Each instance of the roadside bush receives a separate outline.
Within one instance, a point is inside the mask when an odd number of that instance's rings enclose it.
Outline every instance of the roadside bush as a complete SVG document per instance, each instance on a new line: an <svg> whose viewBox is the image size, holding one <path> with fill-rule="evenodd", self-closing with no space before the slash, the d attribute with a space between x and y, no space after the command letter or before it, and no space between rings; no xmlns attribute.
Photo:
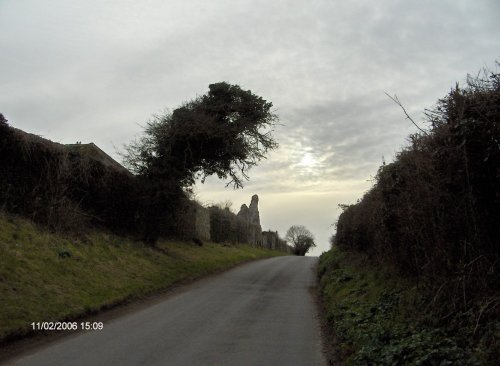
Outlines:
<svg viewBox="0 0 500 366"><path fill-rule="evenodd" d="M442 316L455 312L470 312L469 321L486 325L488 317L498 316L500 281L500 174L500 74L486 73L482 77L469 78L465 87L457 86L426 115L431 126L428 131L410 136L410 144L398 154L394 162L380 167L373 188L356 204L344 207L338 221L335 243L340 249L363 251L376 261L394 267L403 275L416 278L433 293L433 305L441 304Z"/></svg>
<svg viewBox="0 0 500 366"><path fill-rule="evenodd" d="M128 232L134 229L138 205L138 186L134 177L126 172L111 168L94 159L69 149L65 146L13 128L8 125L6 120L0 113L0 208L8 212L21 215L57 230L79 230L88 223L104 226L114 230Z"/></svg>
<svg viewBox="0 0 500 366"><path fill-rule="evenodd" d="M0 114L0 197L1 207L7 211L27 216L35 221L53 225L59 222L63 223L66 216L64 212L70 206L65 198L67 194L67 186L63 183L69 173L68 154L61 146L50 142L36 136L27 134L9 127L4 117Z"/></svg>

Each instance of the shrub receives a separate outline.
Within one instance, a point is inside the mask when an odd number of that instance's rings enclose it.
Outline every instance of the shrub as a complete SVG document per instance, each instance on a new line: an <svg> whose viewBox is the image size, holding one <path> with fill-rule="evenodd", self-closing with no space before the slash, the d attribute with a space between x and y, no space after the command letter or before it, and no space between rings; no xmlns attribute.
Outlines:
<svg viewBox="0 0 500 366"><path fill-rule="evenodd" d="M500 289L500 184L500 76L494 72L481 77L469 78L465 87L456 87L426 115L430 124L429 131L410 136L410 144L398 154L394 162L380 167L376 177L376 183L356 205L344 206L338 221L335 243L339 248L366 252L375 260L397 268L401 274L415 277L434 292L436 302L446 302L446 312L473 309L477 320L485 321L484 304L491 312L500 304L497 294Z"/></svg>
<svg viewBox="0 0 500 366"><path fill-rule="evenodd" d="M102 225L115 230L130 231L135 227L138 191L138 184L131 174L106 166L102 163L77 151L72 151L65 146L10 127L4 117L0 113L0 206L3 210L30 218L39 223L45 224L54 229L71 230L79 229L87 223Z"/></svg>

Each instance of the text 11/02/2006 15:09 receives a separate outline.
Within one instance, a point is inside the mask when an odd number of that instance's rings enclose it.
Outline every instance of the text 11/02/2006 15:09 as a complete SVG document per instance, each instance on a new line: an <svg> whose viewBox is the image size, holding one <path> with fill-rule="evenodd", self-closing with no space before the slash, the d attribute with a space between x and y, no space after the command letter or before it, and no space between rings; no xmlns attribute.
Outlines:
<svg viewBox="0 0 500 366"><path fill-rule="evenodd" d="M79 330L103 330L104 326L103 322L33 322L31 324L33 330L48 331L61 331L70 330L74 331Z"/></svg>

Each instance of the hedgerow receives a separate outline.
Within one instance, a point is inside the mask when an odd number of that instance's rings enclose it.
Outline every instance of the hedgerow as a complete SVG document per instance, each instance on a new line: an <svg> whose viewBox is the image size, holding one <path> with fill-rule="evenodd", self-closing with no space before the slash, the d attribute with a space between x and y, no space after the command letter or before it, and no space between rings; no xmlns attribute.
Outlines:
<svg viewBox="0 0 500 366"><path fill-rule="evenodd" d="M475 338L500 316L500 160L500 73L485 72L477 77L468 77L466 85L462 87L457 84L434 108L426 112L429 129L410 136L408 146L398 153L394 161L379 168L374 185L359 202L353 205L342 205L343 211L338 220L334 244L342 250L363 253L373 262L394 270L402 277L414 280L427 295L427 306L438 320L436 327L451 321L466 329L473 329ZM498 353L498 344L491 346L491 350Z"/></svg>

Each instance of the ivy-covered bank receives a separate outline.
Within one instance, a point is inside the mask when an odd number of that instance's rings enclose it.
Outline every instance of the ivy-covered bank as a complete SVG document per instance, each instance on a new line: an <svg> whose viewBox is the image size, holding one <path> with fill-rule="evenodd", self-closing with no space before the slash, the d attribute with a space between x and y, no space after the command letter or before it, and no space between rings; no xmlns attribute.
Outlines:
<svg viewBox="0 0 500 366"><path fill-rule="evenodd" d="M437 318L433 310L433 300L424 295L417 283L405 280L386 269L376 266L360 253L341 251L336 248L320 256L319 272L320 282L320 294L324 310L324 327L331 351L329 356L331 364L364 365L491 365L495 364L499 346L500 322L493 322L486 331L479 334L475 328L473 319L465 319L469 314L453 314L445 320Z"/></svg>

